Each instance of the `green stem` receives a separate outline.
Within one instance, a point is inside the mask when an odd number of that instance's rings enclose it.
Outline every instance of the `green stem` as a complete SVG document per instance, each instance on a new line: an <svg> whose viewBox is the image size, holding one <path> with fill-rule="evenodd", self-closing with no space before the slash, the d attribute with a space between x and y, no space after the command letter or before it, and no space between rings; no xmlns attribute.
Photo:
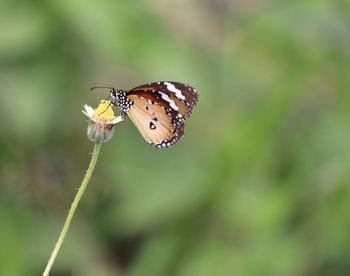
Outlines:
<svg viewBox="0 0 350 276"><path fill-rule="evenodd" d="M79 202L85 190L93 172L99 155L101 146L101 142L95 142L94 148L89 166L84 178L78 191L73 201L70 209L59 237L54 249L51 254L51 255L44 272L43 271L43 276L48 276L53 264L62 244L70 226L73 217Z"/></svg>

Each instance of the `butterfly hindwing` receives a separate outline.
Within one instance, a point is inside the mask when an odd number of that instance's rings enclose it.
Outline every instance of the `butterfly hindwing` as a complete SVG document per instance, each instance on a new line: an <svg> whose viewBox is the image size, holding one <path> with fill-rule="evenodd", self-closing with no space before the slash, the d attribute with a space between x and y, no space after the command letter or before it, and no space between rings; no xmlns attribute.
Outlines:
<svg viewBox="0 0 350 276"><path fill-rule="evenodd" d="M166 104L150 100L152 95L132 95L128 95L128 99L132 101L133 105L129 109L127 113L145 140L149 143L159 148L172 146L176 142L184 135L183 127L183 123L175 122L170 112L169 108L167 108Z"/></svg>

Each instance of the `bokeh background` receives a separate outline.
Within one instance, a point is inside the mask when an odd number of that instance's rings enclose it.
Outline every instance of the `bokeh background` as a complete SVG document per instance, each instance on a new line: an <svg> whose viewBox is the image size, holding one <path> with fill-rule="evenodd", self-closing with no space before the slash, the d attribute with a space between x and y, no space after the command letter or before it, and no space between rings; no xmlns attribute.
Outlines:
<svg viewBox="0 0 350 276"><path fill-rule="evenodd" d="M343 0L292 1L256 0L190 0L84 1L80 0L28 1L1 1L0 9L0 275L41 275L72 200L88 165L93 145L86 137L87 120L81 112L84 104L95 105L109 94L105 91L88 92L93 82L104 82L126 90L149 81L174 80L190 84L200 92L200 101L186 125L186 135L175 147L165 150L154 149L145 142L129 119L117 126L113 139L104 145L97 167L55 264L51 275L203 276L258 275L350 275L350 2Z"/></svg>

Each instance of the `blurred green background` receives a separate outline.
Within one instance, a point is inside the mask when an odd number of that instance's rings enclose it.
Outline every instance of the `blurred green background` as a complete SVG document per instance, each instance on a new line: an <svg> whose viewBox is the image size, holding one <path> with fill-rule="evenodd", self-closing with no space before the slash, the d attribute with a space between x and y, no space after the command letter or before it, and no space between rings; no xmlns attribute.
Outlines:
<svg viewBox="0 0 350 276"><path fill-rule="evenodd" d="M96 170L74 219L70 231L50 275L204 276L211 275L350 275L350 92L350 2L345 0L285 1L264 0L162 1L158 0L116 1L109 0L95 1L70 0L38 1L13 0L0 3L0 275L38 275L42 273L77 189L88 165L93 145L86 137L87 120L81 112L84 104L95 105L109 94L103 91L89 92L90 86L97 81L109 83L118 88L128 89L150 81L173 80L191 84L200 92L200 101L186 125L186 135L174 148L159 151L146 143L128 118L116 128L113 139L104 145Z"/></svg>

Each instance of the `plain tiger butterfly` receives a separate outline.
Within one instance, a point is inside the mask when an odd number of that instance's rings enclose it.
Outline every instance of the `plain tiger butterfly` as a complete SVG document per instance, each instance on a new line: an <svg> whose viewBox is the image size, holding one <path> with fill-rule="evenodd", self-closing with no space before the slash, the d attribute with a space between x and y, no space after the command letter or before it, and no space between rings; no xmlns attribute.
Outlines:
<svg viewBox="0 0 350 276"><path fill-rule="evenodd" d="M112 103L116 106L120 108L123 113L128 115L145 140L149 143L157 148L165 148L170 147L183 137L184 133L184 122L191 114L193 107L197 104L198 96L197 90L186 84L170 81L159 81L138 86L128 91L124 90L119 90L112 87L104 87L96 86L91 88L91 90L98 88L109 88L111 96L113 99Z"/></svg>

